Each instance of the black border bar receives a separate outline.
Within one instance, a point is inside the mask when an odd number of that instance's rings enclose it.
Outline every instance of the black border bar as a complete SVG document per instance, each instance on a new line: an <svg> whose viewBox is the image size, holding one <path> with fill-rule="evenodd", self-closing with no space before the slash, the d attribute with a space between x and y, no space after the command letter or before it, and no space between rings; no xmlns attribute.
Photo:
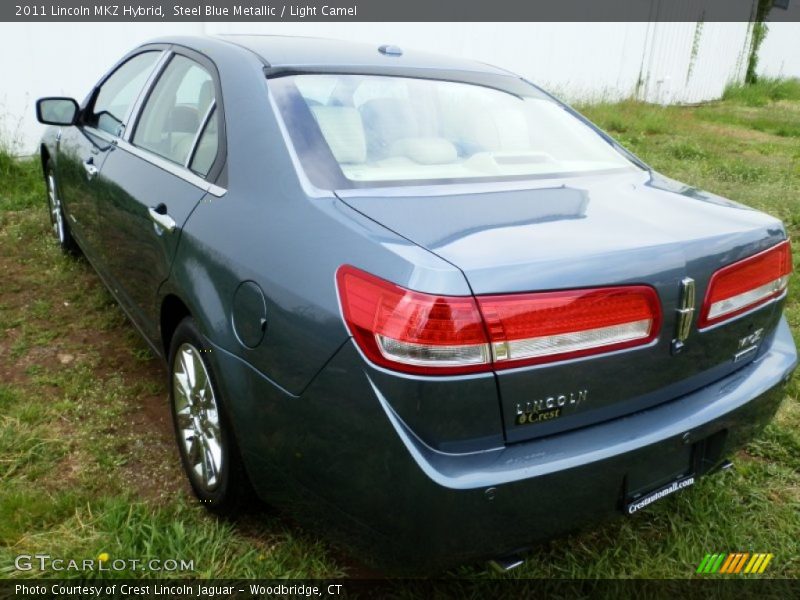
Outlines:
<svg viewBox="0 0 800 600"><path fill-rule="evenodd" d="M800 0L296 0L292 2L263 0L3 0L0 4L0 22L279 22L283 21L386 22L652 22L662 21L683 22L751 22L756 19L759 3L768 3L768 21L800 21Z"/></svg>
<svg viewBox="0 0 800 600"><path fill-rule="evenodd" d="M160 600L199 600L227 598L238 600L258 600L272 598L474 598L486 599L501 598L664 598L688 600L694 598L728 598L739 600L752 597L764 600L794 598L800 597L800 579L765 579L758 576L691 576L684 580L654 580L632 579L617 580L523 579L428 579L232 580L162 579L158 580L84 579L59 580L51 579L0 579L0 599L39 600L57 598L75 600L103 599Z"/></svg>

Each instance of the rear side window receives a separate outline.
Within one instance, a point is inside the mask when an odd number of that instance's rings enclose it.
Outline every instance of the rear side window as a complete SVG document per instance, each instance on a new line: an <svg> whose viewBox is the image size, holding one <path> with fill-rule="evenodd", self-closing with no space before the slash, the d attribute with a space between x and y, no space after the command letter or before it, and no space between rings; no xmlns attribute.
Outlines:
<svg viewBox="0 0 800 600"><path fill-rule="evenodd" d="M101 86L96 96L91 113L86 120L86 124L116 136L121 135L129 110L137 98L149 76L161 51L149 51L137 55L122 64Z"/></svg>
<svg viewBox="0 0 800 600"><path fill-rule="evenodd" d="M213 108L196 147L190 165L190 169L201 176L206 176L214 162L218 149L218 114L217 109Z"/></svg>
<svg viewBox="0 0 800 600"><path fill-rule="evenodd" d="M197 63L183 56L175 55L160 77L145 104L132 139L133 143L179 165L187 165L200 135L199 141L192 166L195 171L205 175L216 157L218 138L215 117L215 92L213 79L209 72Z"/></svg>

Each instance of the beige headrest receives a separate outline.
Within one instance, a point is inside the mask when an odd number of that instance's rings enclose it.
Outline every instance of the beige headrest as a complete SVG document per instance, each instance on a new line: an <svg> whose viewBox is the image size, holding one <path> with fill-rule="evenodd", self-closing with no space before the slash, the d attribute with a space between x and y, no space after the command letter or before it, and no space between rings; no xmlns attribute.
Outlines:
<svg viewBox="0 0 800 600"><path fill-rule="evenodd" d="M311 106L310 108L331 151L338 162L343 164L362 163L366 160L366 143L363 124L358 110L352 107L334 106Z"/></svg>

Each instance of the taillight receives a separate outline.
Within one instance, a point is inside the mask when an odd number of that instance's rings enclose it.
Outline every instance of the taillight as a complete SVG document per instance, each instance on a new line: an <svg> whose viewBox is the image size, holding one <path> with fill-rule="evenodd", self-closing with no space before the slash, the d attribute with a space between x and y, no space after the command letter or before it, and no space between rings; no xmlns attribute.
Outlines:
<svg viewBox="0 0 800 600"><path fill-rule="evenodd" d="M342 266L337 273L337 281L344 318L358 345L367 357L376 364L400 371L423 374L463 374L559 360L647 344L657 337L661 324L661 311L657 295L652 288L644 286L627 286L569 291L469 297L432 295L409 290L349 266Z"/></svg>
<svg viewBox="0 0 800 600"><path fill-rule="evenodd" d="M622 286L617 287L478 297L478 302L488 328L493 358L497 368L501 368L560 360L648 344L658 335L661 323L660 305L655 289L645 286Z"/></svg>
<svg viewBox="0 0 800 600"><path fill-rule="evenodd" d="M710 281L698 323L698 328L702 329L732 318L766 303L783 294L788 286L789 275L792 270L792 260L790 244L787 240L765 251L727 266L715 272Z"/></svg>
<svg viewBox="0 0 800 600"><path fill-rule="evenodd" d="M490 361L486 335L475 300L471 297L438 296L411 291L349 266L342 266L337 273L337 280L344 318L359 346L369 359L377 364L409 372L428 374L447 374L466 373L485 370Z"/></svg>

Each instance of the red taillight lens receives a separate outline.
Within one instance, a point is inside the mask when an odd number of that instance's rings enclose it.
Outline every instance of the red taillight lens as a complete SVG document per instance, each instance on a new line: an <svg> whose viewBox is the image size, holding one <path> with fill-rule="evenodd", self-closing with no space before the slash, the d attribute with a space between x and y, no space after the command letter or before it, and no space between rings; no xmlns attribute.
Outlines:
<svg viewBox="0 0 800 600"><path fill-rule="evenodd" d="M655 291L646 285L554 292L471 297L437 296L408 290L349 266L342 266L336 275L344 318L359 346L368 358L377 364L401 371L424 374L459 374L548 362L647 344L657 337L661 322L660 305Z"/></svg>
<svg viewBox="0 0 800 600"><path fill-rule="evenodd" d="M369 359L377 364L409 372L425 374L456 374L485 370L490 363L486 334L474 298L430 295L408 290L349 266L342 266L337 273L337 280L344 318L359 346Z"/></svg>
<svg viewBox="0 0 800 600"><path fill-rule="evenodd" d="M710 281L700 317L698 321L698 328L702 329L732 318L768 302L784 293L788 285L788 279L792 269L791 247L787 240L765 251L725 267L715 272Z"/></svg>
<svg viewBox="0 0 800 600"><path fill-rule="evenodd" d="M486 321L496 367L501 368L559 360L647 344L657 336L661 323L660 305L655 289L645 286L621 286L606 288L478 297L478 303Z"/></svg>

